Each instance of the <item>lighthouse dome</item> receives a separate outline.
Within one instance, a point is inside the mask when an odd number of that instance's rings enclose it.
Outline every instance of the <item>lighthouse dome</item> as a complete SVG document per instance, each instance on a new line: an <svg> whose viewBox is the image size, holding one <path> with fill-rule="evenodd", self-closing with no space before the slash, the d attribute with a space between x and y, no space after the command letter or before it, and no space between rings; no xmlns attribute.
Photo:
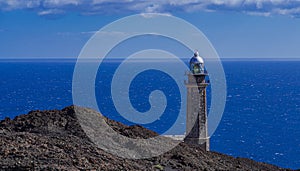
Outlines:
<svg viewBox="0 0 300 171"><path fill-rule="evenodd" d="M203 73L204 71L204 61L202 57L200 57L198 52L197 51L193 54L195 55L190 59L190 70L195 74Z"/></svg>
<svg viewBox="0 0 300 171"><path fill-rule="evenodd" d="M202 57L200 57L199 52L196 51L194 54L195 55L191 58L190 63L197 63L204 64L204 61Z"/></svg>

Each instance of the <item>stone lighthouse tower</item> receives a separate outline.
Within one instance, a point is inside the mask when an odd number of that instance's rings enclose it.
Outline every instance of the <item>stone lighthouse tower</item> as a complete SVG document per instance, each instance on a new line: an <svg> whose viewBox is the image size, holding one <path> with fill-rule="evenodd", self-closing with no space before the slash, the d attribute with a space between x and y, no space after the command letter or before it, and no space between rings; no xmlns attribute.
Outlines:
<svg viewBox="0 0 300 171"><path fill-rule="evenodd" d="M186 125L186 135L184 141L189 144L199 145L208 152L209 150L209 140L207 126L207 112L206 89L207 85L208 87L208 83L205 79L208 74L205 70L204 65L204 60L200 57L198 52L195 52L193 56L190 61L190 70L187 74L189 79L185 83L187 90L187 102Z"/></svg>

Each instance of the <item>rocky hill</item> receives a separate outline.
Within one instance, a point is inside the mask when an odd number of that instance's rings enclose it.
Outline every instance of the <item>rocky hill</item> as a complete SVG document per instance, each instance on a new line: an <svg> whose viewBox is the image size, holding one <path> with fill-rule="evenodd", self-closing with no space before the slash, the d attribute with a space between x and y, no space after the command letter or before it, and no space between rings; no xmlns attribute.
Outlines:
<svg viewBox="0 0 300 171"><path fill-rule="evenodd" d="M112 155L99 148L89 139L81 128L75 113L75 109L87 112L96 112L89 109L72 106L60 110L32 111L25 115L18 116L12 120L8 118L0 122L0 170L208 170L267 170L275 171L282 170L289 170L272 165L243 158L236 158L215 152L207 152L197 147L181 143L176 147L170 151L160 156L146 159L126 159ZM140 126L127 126L120 123L103 117L108 124L117 132L127 137L134 138L146 138L158 136L157 134Z"/></svg>

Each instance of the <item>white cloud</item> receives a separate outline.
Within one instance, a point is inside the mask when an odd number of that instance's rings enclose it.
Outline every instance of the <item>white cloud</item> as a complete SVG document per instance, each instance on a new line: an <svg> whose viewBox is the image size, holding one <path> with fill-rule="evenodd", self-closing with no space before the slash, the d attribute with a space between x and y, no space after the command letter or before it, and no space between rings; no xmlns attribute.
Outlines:
<svg viewBox="0 0 300 171"><path fill-rule="evenodd" d="M55 7L67 5L76 5L74 6L79 5L81 4L81 1L79 0L44 0L43 3L45 6L55 6Z"/></svg>
<svg viewBox="0 0 300 171"><path fill-rule="evenodd" d="M25 8L26 9L36 8L39 7L40 3L40 1L38 0L31 0L27 1L17 0L0 0L0 9L5 10L23 9Z"/></svg>
<svg viewBox="0 0 300 171"><path fill-rule="evenodd" d="M48 15L72 11L76 11L83 14L113 13L145 13L149 12L172 13L175 11L187 12L204 11L234 11L246 13L252 15L260 15L265 16L274 15L282 15L299 16L300 12L300 0L158 0L154 1L138 0L125 0L121 1L117 0L0 0L0 10L29 9L35 9L39 15Z"/></svg>
<svg viewBox="0 0 300 171"><path fill-rule="evenodd" d="M159 15L156 13L141 13L141 16L145 18L151 18L159 16L168 16L166 17L173 16L169 13L159 13Z"/></svg>
<svg viewBox="0 0 300 171"><path fill-rule="evenodd" d="M283 15L294 15L298 14L299 16L300 12L300 7L295 7L297 8L283 9L278 9L280 8L273 10L277 13Z"/></svg>
<svg viewBox="0 0 300 171"><path fill-rule="evenodd" d="M92 35L96 33L98 31L85 31L87 32L82 32L79 34L88 35Z"/></svg>
<svg viewBox="0 0 300 171"><path fill-rule="evenodd" d="M87 36L91 36L98 32L99 31L86 31L84 32L57 32L56 35L64 37L73 36L77 36L82 35ZM130 34L131 33L126 32L114 31L107 32L101 31L103 32L100 32L96 35L101 36L117 37L121 36L123 37Z"/></svg>
<svg viewBox="0 0 300 171"><path fill-rule="evenodd" d="M271 13L269 12L255 12L252 11L248 12L244 12L247 14L255 16L262 16L267 17L271 15Z"/></svg>
<svg viewBox="0 0 300 171"><path fill-rule="evenodd" d="M40 11L39 10L38 15L42 16L49 15L63 14L65 12L63 10L55 9L50 9L46 10Z"/></svg>

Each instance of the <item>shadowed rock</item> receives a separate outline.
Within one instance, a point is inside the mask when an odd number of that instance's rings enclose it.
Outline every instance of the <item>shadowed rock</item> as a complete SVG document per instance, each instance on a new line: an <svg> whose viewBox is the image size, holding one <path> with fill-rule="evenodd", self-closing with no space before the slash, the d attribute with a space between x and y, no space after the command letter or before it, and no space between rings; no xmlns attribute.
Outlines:
<svg viewBox="0 0 300 171"><path fill-rule="evenodd" d="M237 158L214 152L207 152L198 147L181 143L173 149L168 152L158 156L146 159L128 159L119 157L99 148L82 129L82 124L78 119L78 112L87 112L84 114L91 114L96 115L103 120L116 132L128 138L137 139L145 139L159 136L154 132L146 129L140 126L127 126L121 123L107 119L91 109L71 106L60 110L32 111L25 115L18 116L12 120L8 118L0 122L0 169L3 170L101 170L195 170L276 170L287 170L272 165L243 158ZM104 137L98 137L96 141L109 141ZM162 141L173 142L172 140L164 138Z"/></svg>

